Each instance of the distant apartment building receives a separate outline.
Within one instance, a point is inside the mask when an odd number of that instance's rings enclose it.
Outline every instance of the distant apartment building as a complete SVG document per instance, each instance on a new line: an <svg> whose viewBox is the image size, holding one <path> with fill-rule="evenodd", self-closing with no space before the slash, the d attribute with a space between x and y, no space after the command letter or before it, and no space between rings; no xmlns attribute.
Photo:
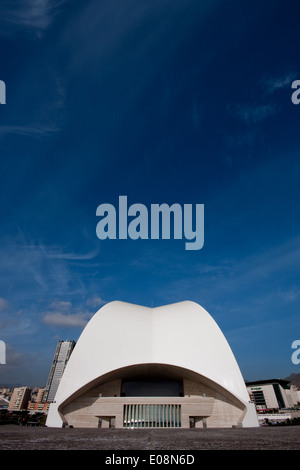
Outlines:
<svg viewBox="0 0 300 470"><path fill-rule="evenodd" d="M287 393L288 399L289 400L293 403L293 406L300 406L300 392L296 386L291 384L290 389Z"/></svg>
<svg viewBox="0 0 300 470"><path fill-rule="evenodd" d="M48 408L48 403L44 403L43 400L44 395L45 391L45 388L39 388L35 387L32 391L30 400L27 407L27 410L31 412L47 412Z"/></svg>
<svg viewBox="0 0 300 470"><path fill-rule="evenodd" d="M34 412L43 413L47 413L49 408L49 403L41 402L29 402L28 405L27 410L31 413L36 413Z"/></svg>
<svg viewBox="0 0 300 470"><path fill-rule="evenodd" d="M45 392L45 388L41 388L35 387L37 388L34 388L31 394L31 401L37 402L41 402L43 399L44 394Z"/></svg>
<svg viewBox="0 0 300 470"><path fill-rule="evenodd" d="M13 411L19 411L27 409L28 403L30 398L31 390L28 386L24 386L15 388L14 389L9 403L8 410Z"/></svg>
<svg viewBox="0 0 300 470"><path fill-rule="evenodd" d="M288 408L294 408L299 406L300 400L300 393L295 386L291 385L289 381L281 379L270 379L270 380L250 382L245 383L251 400L255 405L258 412L261 412L271 410L278 410Z"/></svg>
<svg viewBox="0 0 300 470"><path fill-rule="evenodd" d="M9 401L11 397L12 393L12 389L8 387L0 387L0 397L3 398L7 399Z"/></svg>
<svg viewBox="0 0 300 470"><path fill-rule="evenodd" d="M4 410L8 409L9 404L9 400L8 400L5 398L1 396L0 397L0 410Z"/></svg>
<svg viewBox="0 0 300 470"><path fill-rule="evenodd" d="M68 361L76 343L72 340L68 340L66 341L60 340L57 345L52 363L49 374L43 398L43 402L51 403L53 402L56 394L57 389Z"/></svg>

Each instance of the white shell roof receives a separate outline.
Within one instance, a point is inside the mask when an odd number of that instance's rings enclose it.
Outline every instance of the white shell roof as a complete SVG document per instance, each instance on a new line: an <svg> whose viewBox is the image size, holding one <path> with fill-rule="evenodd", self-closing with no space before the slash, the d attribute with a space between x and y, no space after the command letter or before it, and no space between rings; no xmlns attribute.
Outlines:
<svg viewBox="0 0 300 470"><path fill-rule="evenodd" d="M246 403L249 398L242 375L229 345L217 324L204 308L194 302L186 301L155 308L150 308L118 301L114 301L103 306L92 318L83 331L72 353L59 386L55 399L57 406L83 386L103 375L120 368L140 364L166 364L184 368L204 376L220 385Z"/></svg>

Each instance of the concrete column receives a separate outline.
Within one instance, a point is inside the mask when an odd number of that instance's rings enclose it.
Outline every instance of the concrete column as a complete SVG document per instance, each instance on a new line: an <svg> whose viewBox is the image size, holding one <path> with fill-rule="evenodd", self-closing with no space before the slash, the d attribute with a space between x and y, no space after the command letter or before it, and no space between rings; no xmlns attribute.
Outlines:
<svg viewBox="0 0 300 470"><path fill-rule="evenodd" d="M122 414L118 414L117 416L116 414L115 421L115 427L118 429L123 428L123 416Z"/></svg>

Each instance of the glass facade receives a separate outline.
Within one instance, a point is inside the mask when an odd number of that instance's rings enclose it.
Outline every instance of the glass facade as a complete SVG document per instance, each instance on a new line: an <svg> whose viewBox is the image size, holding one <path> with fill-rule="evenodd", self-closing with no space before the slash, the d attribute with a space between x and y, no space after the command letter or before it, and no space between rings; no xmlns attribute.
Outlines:
<svg viewBox="0 0 300 470"><path fill-rule="evenodd" d="M251 391L253 398L254 402L257 407L266 407L266 403L264 395L263 390L253 390Z"/></svg>
<svg viewBox="0 0 300 470"><path fill-rule="evenodd" d="M182 380L168 380L159 378L150 380L146 378L141 378L137 380L123 380L122 383L121 396L139 397L143 396L160 397L165 397L169 396L176 397L183 396L183 384Z"/></svg>

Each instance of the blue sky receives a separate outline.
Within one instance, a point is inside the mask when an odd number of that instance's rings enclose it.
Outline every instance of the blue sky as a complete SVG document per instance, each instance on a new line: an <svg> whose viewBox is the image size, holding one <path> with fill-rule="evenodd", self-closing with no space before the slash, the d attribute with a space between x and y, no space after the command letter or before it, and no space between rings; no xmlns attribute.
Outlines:
<svg viewBox="0 0 300 470"><path fill-rule="evenodd" d="M300 305L299 271L300 259L300 170L299 149L300 107L291 102L292 82L300 78L299 39L299 1L154 0L150 2L135 0L90 0L73 2L61 0L1 0L0 37L1 58L0 79L6 83L6 104L0 106L0 337L7 345L7 364L0 366L0 382L44 386L58 339L77 339L88 320L106 301L121 300L152 307L190 299L203 306L218 323L233 350L245 379L282 378L300 370L291 360L291 343L300 337L299 309ZM119 195L127 195L129 204L205 204L205 244L200 251L186 251L183 240L99 240L96 235L96 208L103 203L117 205Z"/></svg>

